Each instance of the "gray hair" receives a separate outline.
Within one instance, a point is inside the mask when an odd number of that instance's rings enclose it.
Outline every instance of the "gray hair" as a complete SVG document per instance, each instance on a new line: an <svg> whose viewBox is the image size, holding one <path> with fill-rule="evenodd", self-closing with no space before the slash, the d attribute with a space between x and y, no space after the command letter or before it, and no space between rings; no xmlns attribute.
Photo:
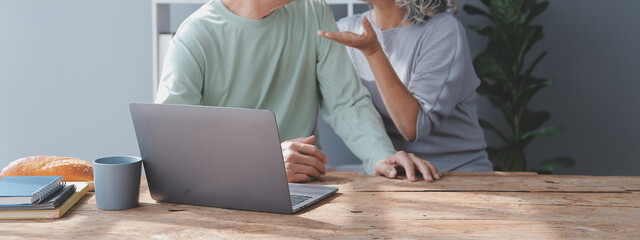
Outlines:
<svg viewBox="0 0 640 240"><path fill-rule="evenodd" d="M396 5L402 7L406 8L407 13L405 19L409 21L412 24L424 23L432 16L439 13L445 12L449 12L456 13L458 5L456 0L395 0Z"/></svg>

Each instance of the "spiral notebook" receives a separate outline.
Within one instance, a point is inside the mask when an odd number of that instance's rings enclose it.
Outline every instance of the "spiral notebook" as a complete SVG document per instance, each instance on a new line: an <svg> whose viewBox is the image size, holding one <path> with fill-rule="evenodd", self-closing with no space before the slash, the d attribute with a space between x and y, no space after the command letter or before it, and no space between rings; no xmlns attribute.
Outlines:
<svg viewBox="0 0 640 240"><path fill-rule="evenodd" d="M0 178L0 207L30 206L38 204L41 201L60 190L65 184L64 178L61 176L7 176Z"/></svg>
<svg viewBox="0 0 640 240"><path fill-rule="evenodd" d="M32 209L16 210L4 210L0 211L0 220L9 219L54 219L61 218L77 204L89 190L89 185L85 182L73 182L67 185L75 186L75 191L60 205L54 209L48 209L36 210ZM37 208L42 204L46 204L47 200L43 200L45 201L33 207ZM58 192L64 191L68 187L66 186Z"/></svg>
<svg viewBox="0 0 640 240"><path fill-rule="evenodd" d="M74 193L76 192L76 186L73 184L68 184L55 193L45 199L39 203L35 205L21 206L12 206L0 207L0 212L5 211L33 210L43 210L54 209L58 207Z"/></svg>

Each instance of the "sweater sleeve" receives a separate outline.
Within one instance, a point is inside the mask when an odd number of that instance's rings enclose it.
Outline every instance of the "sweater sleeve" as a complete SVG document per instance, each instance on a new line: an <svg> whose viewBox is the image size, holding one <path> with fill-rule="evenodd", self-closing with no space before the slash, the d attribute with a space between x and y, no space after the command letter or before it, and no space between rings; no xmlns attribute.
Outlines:
<svg viewBox="0 0 640 240"><path fill-rule="evenodd" d="M464 82L466 65L471 62L465 60L469 57L464 33L464 29L454 17L448 14L444 14L439 18L435 17L431 20L436 20L418 46L418 55L416 59L416 66L408 88L417 100L420 106L416 129L416 138L413 143L424 141L429 136L433 129L437 128L442 119L449 117L454 111L465 88Z"/></svg>
<svg viewBox="0 0 640 240"><path fill-rule="evenodd" d="M385 130L381 117L373 105L369 92L362 86L349 58L345 47L328 39L318 36L317 53L317 78L319 85L321 99L321 112L325 121L330 124L352 152L363 161L366 171L370 174L374 174L374 166L377 161L389 156L396 152ZM338 31L333 15L328 5L322 1L323 9L320 18L320 29L330 32Z"/></svg>
<svg viewBox="0 0 640 240"><path fill-rule="evenodd" d="M186 28L186 30L179 31L172 39L166 56L164 66L161 77L155 102L160 103L185 104L198 105L201 103L204 78L201 61L202 57L200 54L199 58L190 48L192 44L181 36L185 35L189 36L194 29Z"/></svg>

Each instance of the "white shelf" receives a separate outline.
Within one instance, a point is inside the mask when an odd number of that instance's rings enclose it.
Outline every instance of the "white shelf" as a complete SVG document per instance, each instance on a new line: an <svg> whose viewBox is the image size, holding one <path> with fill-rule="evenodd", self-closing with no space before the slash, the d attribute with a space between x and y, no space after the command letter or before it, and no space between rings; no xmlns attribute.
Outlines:
<svg viewBox="0 0 640 240"><path fill-rule="evenodd" d="M161 32L159 28L160 25L169 25L171 21L169 12L170 5L177 4L186 4L203 5L211 0L151 0L152 7L152 11L151 15L152 19L152 69L153 73L152 74L153 100L155 100L159 79L159 52L163 52L158 49L158 37ZM361 4L365 3L358 0L324 0L328 3L334 5L347 5L347 16L354 15L354 4Z"/></svg>

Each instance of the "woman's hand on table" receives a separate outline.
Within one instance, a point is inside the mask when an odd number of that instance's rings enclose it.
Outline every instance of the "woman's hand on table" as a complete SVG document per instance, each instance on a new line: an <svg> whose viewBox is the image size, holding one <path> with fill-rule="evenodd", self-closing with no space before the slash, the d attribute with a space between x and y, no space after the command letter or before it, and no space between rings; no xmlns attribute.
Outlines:
<svg viewBox="0 0 640 240"><path fill-rule="evenodd" d="M395 167L399 167L403 168L409 181L417 181L415 169L416 169L422 174L424 181L430 182L440 179L442 175L438 169L431 163L416 156L412 153L407 153L403 151L399 151L392 155L375 163L375 174L384 176L388 178L396 178L398 175L398 171Z"/></svg>
<svg viewBox="0 0 640 240"><path fill-rule="evenodd" d="M382 51L382 48L379 42L378 43L377 35L370 22L364 16L361 20L365 31L361 34L355 34L355 33L346 31L342 32L327 32L322 30L318 31L318 35L347 46L355 48L360 50L366 57L371 56L377 53Z"/></svg>
<svg viewBox="0 0 640 240"><path fill-rule="evenodd" d="M314 135L307 137L294 139L282 142L281 147L283 155L287 178L288 182L306 182L320 177L326 173L326 169L325 165L328 161L327 156L317 147L312 143L316 140Z"/></svg>

